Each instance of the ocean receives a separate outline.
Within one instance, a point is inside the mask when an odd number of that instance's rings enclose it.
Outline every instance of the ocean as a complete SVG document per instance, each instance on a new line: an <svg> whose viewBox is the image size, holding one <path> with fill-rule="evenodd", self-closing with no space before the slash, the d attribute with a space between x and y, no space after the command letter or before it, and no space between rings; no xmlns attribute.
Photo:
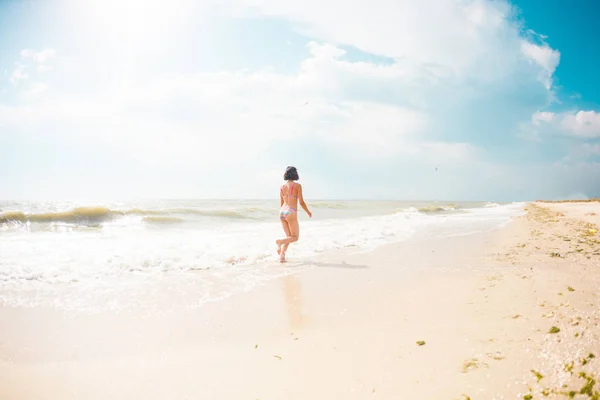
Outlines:
<svg viewBox="0 0 600 400"><path fill-rule="evenodd" d="M0 304L25 307L44 306L77 311L125 310L131 306L151 308L163 301L173 306L195 307L254 287L277 277L310 267L310 260L328 251L340 249L356 252L368 251L383 244L406 240L417 233L441 236L474 234L499 227L524 210L522 203L367 201L346 201L326 200L308 202L314 217L310 219L300 210L300 240L289 247L287 264L278 264L275 242L283 233L278 217L279 200L151 200L146 201L84 202L0 201ZM165 291L172 293L167 300Z"/></svg>

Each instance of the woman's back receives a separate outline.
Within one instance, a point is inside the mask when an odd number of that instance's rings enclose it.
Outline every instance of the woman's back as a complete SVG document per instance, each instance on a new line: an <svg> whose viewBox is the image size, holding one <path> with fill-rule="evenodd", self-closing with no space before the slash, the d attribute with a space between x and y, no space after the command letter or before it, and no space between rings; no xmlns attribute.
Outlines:
<svg viewBox="0 0 600 400"><path fill-rule="evenodd" d="M282 196L284 200L284 204L296 210L298 203L298 186L300 185L293 182L289 182L281 186L281 190Z"/></svg>

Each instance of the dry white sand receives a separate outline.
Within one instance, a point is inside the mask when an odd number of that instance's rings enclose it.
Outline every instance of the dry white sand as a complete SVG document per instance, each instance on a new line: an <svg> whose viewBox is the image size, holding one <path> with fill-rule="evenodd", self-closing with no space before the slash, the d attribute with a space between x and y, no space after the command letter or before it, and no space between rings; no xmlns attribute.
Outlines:
<svg viewBox="0 0 600 400"><path fill-rule="evenodd" d="M599 204L531 204L527 215L492 233L439 239L419 237L363 254L337 253L316 261L314 269L280 279L255 290L202 306L197 310L138 314L69 315L52 310L0 308L0 399L327 399L485 399L564 398L591 398L599 383L588 391L593 382L588 377L600 378L600 361L590 355L600 356L600 234L590 232L600 211Z"/></svg>

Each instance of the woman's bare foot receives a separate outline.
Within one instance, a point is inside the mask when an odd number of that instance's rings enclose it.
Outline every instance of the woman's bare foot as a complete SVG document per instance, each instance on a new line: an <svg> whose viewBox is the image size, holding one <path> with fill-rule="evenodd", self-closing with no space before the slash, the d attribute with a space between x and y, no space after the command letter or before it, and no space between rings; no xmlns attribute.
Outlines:
<svg viewBox="0 0 600 400"><path fill-rule="evenodd" d="M285 252L281 252L280 254L280 258L279 259L280 263L285 263L286 261L285 256Z"/></svg>
<svg viewBox="0 0 600 400"><path fill-rule="evenodd" d="M278 240L280 239L276 240L277 248L277 254L280 255L281 253L281 247L282 245L280 240Z"/></svg>

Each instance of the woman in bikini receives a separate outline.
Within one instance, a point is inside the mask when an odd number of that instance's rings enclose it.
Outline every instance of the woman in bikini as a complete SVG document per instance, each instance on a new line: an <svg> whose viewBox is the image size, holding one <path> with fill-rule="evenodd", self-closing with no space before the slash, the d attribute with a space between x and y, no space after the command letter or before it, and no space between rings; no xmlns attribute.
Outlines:
<svg viewBox="0 0 600 400"><path fill-rule="evenodd" d="M311 219L312 215L303 199L302 186L294 181L300 179L296 168L292 166L287 167L283 177L286 182L280 189L280 218L283 229L286 235L286 239L280 239L276 240L277 248L277 253L279 254L281 262L285 262L285 253L290 243L296 242L299 237L299 228L297 210L298 202Z"/></svg>

